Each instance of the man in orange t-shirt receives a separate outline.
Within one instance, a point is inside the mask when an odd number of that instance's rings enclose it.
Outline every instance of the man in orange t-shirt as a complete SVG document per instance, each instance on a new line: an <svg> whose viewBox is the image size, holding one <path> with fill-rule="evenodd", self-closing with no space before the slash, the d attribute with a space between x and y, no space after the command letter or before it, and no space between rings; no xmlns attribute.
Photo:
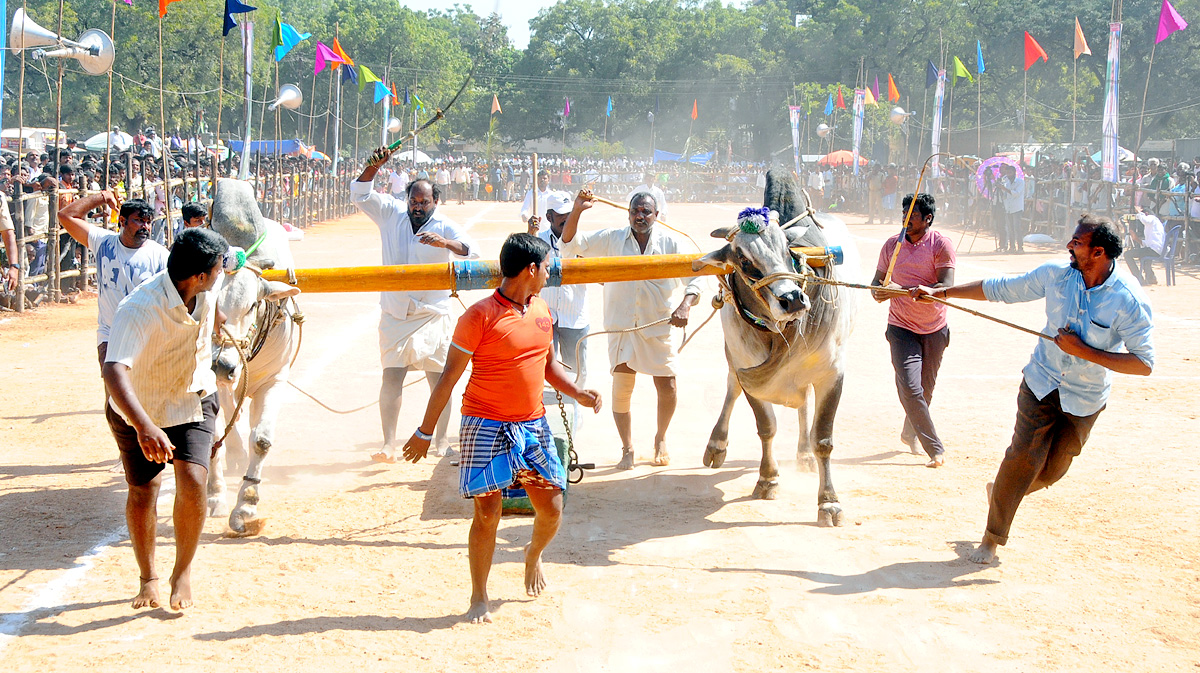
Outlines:
<svg viewBox="0 0 1200 673"><path fill-rule="evenodd" d="M552 355L552 319L545 301L537 296L549 277L550 247L545 241L524 232L509 236L499 253L503 279L495 294L471 306L458 321L442 377L433 389L423 421L403 449L404 458L415 463L426 456L434 427L469 361L473 368L463 397L460 439L460 494L474 500L474 517L469 537L469 560L472 588L471 605L466 618L473 623L491 622L486 584L494 553L496 533L501 513L501 489L518 482L526 491L535 512L532 540L526 548L525 582L527 595L538 596L545 587L540 555L557 532L562 512L562 493L566 483L566 470L559 459L542 402L542 381L597 412L601 409L601 396L597 391L580 389Z"/></svg>

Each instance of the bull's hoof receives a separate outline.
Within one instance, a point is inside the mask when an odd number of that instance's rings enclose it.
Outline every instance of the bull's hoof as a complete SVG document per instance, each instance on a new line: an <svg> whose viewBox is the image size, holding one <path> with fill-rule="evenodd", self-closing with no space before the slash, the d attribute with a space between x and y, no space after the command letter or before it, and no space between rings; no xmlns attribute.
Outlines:
<svg viewBox="0 0 1200 673"><path fill-rule="evenodd" d="M241 529L236 531L232 526L224 532L224 537L235 538L251 537L261 534L267 523L267 518L256 518L240 521Z"/></svg>
<svg viewBox="0 0 1200 673"><path fill-rule="evenodd" d="M703 463L705 467L714 468L721 468L727 456L727 448L715 442L710 442L706 447L703 458Z"/></svg>
<svg viewBox="0 0 1200 673"><path fill-rule="evenodd" d="M815 457L811 452L805 451L797 451L796 460L796 467L799 472L808 473L813 473L817 472L817 462Z"/></svg>
<svg viewBox="0 0 1200 673"><path fill-rule="evenodd" d="M760 479L756 484L752 496L757 499L768 500L775 500L778 495L778 480L765 481Z"/></svg>
<svg viewBox="0 0 1200 673"><path fill-rule="evenodd" d="M817 524L822 527L832 527L841 526L843 521L843 513L838 503L834 502L830 502L819 505Z"/></svg>
<svg viewBox="0 0 1200 673"><path fill-rule="evenodd" d="M228 506L223 496L214 495L209 497L207 501L208 517L224 517L228 515Z"/></svg>

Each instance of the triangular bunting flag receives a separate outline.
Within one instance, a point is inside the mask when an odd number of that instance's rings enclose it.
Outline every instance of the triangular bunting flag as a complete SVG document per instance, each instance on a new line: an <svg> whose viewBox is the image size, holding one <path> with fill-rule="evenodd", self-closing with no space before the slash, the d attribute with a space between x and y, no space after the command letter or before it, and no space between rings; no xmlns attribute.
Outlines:
<svg viewBox="0 0 1200 673"><path fill-rule="evenodd" d="M499 113L502 114L502 109L500 104L498 100L498 96L494 93L491 109L491 114L495 114Z"/></svg>
<svg viewBox="0 0 1200 673"><path fill-rule="evenodd" d="M1174 32L1187 28L1188 24L1178 13L1168 0L1163 0L1155 43L1161 42Z"/></svg>
<svg viewBox="0 0 1200 673"><path fill-rule="evenodd" d="M569 97L565 97L565 101L563 114L564 118L569 117L570 113L570 104Z"/></svg>
<svg viewBox="0 0 1200 673"><path fill-rule="evenodd" d="M974 84L974 80L963 62L957 56L953 56L953 75L952 86L954 85L959 77L965 77Z"/></svg>
<svg viewBox="0 0 1200 673"><path fill-rule="evenodd" d="M403 107L408 108L411 104L411 100L409 88L406 86L404 90Z"/></svg>
<svg viewBox="0 0 1200 673"><path fill-rule="evenodd" d="M873 106L877 105L877 100L873 94L872 90L868 88L864 89L865 93L864 104Z"/></svg>
<svg viewBox="0 0 1200 673"><path fill-rule="evenodd" d="M341 70L341 79L342 83L350 82L355 85L358 85L359 79L358 70L354 67L343 67Z"/></svg>
<svg viewBox="0 0 1200 673"><path fill-rule="evenodd" d="M378 104L385 98L391 95L389 89L380 81L377 78L374 82L374 103Z"/></svg>
<svg viewBox="0 0 1200 673"><path fill-rule="evenodd" d="M983 74L985 71L985 64L980 41L977 39L977 74Z"/></svg>
<svg viewBox="0 0 1200 673"><path fill-rule="evenodd" d="M276 22L276 29L272 45L276 62L281 61L283 57L302 41L312 38L310 33L300 33L292 26L286 23L282 23L281 18L277 17Z"/></svg>
<svg viewBox="0 0 1200 673"><path fill-rule="evenodd" d="M876 105L878 100L880 99L879 80L877 73L874 78L874 82L871 91L872 96L868 100L868 104Z"/></svg>
<svg viewBox="0 0 1200 673"><path fill-rule="evenodd" d="M423 112L425 109L423 102L414 90L411 94L411 104L413 108Z"/></svg>
<svg viewBox="0 0 1200 673"><path fill-rule="evenodd" d="M167 7L170 3L180 1L178 0L159 0L159 17L165 17L167 11Z"/></svg>
<svg viewBox="0 0 1200 673"><path fill-rule="evenodd" d="M900 94L891 73L888 73L888 98L889 102L899 102L900 98Z"/></svg>
<svg viewBox="0 0 1200 673"><path fill-rule="evenodd" d="M1025 62L1024 69L1027 71L1039 58L1044 62L1048 62L1048 55L1038 42L1030 35L1028 31L1025 31L1025 42L1024 46Z"/></svg>
<svg viewBox="0 0 1200 673"><path fill-rule="evenodd" d="M939 69L931 60L927 62L926 85L927 88L937 83Z"/></svg>
<svg viewBox="0 0 1200 673"><path fill-rule="evenodd" d="M610 117L613 110L613 104L611 96L608 96L607 102L606 117Z"/></svg>
<svg viewBox="0 0 1200 673"><path fill-rule="evenodd" d="M392 103L397 103L399 100L394 82L390 86L390 90L392 98Z"/></svg>
<svg viewBox="0 0 1200 673"><path fill-rule="evenodd" d="M844 100L840 83L838 86L836 101L836 106L840 109L846 109L847 107Z"/></svg>
<svg viewBox="0 0 1200 673"><path fill-rule="evenodd" d="M832 114L834 109L833 96L831 92L828 96L827 104L824 109L824 113L827 117Z"/></svg>
<svg viewBox="0 0 1200 673"><path fill-rule="evenodd" d="M341 63L340 57L335 52L322 42L318 41L316 48L314 68L314 75L323 70L328 62L331 67L335 66Z"/></svg>
<svg viewBox="0 0 1200 673"><path fill-rule="evenodd" d="M381 81L367 66L359 64L356 68L358 72L358 86L359 92L363 92L367 85L373 82L377 83Z"/></svg>
<svg viewBox="0 0 1200 673"><path fill-rule="evenodd" d="M225 0L225 5L223 22L223 35L227 36L232 29L237 27L237 22L233 19L232 14L239 13L244 13L257 10L257 8L243 3L238 0Z"/></svg>
<svg viewBox="0 0 1200 673"><path fill-rule="evenodd" d="M691 114L691 118L694 122L698 117L698 99L694 99L693 108Z"/></svg>

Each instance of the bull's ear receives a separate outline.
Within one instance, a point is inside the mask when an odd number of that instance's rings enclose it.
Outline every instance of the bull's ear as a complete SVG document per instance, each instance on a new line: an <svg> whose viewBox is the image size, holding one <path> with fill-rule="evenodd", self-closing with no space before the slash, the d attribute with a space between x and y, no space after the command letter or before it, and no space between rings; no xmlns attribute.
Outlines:
<svg viewBox="0 0 1200 673"><path fill-rule="evenodd" d="M716 238L729 240L730 234L736 230L736 227L724 227L713 230L710 234L711 237Z"/></svg>
<svg viewBox="0 0 1200 673"><path fill-rule="evenodd" d="M271 301L278 301L298 295L301 291L299 287L290 286L284 283L276 281L262 281L263 294L262 298Z"/></svg>
<svg viewBox="0 0 1200 673"><path fill-rule="evenodd" d="M693 271L698 271L707 266L711 266L719 268L725 272L729 272L733 270L733 266L729 260L731 250L730 246L726 245L721 248L693 261L692 266Z"/></svg>

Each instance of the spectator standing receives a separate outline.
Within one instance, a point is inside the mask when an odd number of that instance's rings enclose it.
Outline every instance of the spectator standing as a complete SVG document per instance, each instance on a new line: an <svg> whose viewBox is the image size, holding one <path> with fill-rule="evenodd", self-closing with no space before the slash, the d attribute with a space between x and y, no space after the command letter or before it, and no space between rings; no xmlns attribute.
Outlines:
<svg viewBox="0 0 1200 673"><path fill-rule="evenodd" d="M544 206L551 193L550 186L550 176L547 170L542 169L538 171L537 180L537 197L538 203ZM534 194L533 187L526 192L520 211L520 218L522 222L528 224L529 219L536 214L532 211Z"/></svg>
<svg viewBox="0 0 1200 673"><path fill-rule="evenodd" d="M1023 216L1025 205L1025 180L1017 175L1016 167L1005 163L1002 168L1002 176L999 186L1005 217L1005 227L1006 239L1005 252L1016 253L1024 253L1023 243L1024 229Z"/></svg>

